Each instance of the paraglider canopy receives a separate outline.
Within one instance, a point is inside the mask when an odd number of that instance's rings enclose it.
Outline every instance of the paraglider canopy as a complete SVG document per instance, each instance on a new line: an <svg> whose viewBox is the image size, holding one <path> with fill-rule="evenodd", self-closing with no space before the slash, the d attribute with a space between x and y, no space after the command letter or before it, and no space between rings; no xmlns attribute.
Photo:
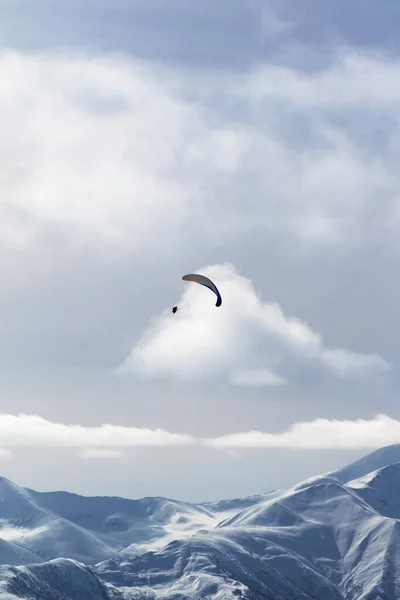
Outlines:
<svg viewBox="0 0 400 600"><path fill-rule="evenodd" d="M218 307L222 305L222 299L219 291L214 283L208 278L202 275L198 274L187 274L182 277L183 280L197 283L206 287L215 293L217 297L217 301L215 306Z"/></svg>

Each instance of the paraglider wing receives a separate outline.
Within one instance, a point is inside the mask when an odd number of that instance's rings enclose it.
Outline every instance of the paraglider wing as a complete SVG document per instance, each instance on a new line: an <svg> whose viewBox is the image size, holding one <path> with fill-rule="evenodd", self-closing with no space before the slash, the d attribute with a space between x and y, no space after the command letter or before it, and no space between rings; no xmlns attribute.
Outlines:
<svg viewBox="0 0 400 600"><path fill-rule="evenodd" d="M219 307L222 303L222 299L220 293L217 288L215 284L208 278L202 275L198 274L187 274L182 277L183 280L197 283L206 287L215 293L217 297L217 301L215 306Z"/></svg>

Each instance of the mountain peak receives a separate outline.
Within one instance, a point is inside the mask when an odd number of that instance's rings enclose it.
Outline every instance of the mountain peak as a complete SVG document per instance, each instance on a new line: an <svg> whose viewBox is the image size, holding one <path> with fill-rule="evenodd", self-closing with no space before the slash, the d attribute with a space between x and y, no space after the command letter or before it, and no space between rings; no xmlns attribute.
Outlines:
<svg viewBox="0 0 400 600"><path fill-rule="evenodd" d="M393 444L378 449L368 454L338 470L328 473L327 475L336 479L341 483L344 484L367 475L384 467L400 462L400 444Z"/></svg>

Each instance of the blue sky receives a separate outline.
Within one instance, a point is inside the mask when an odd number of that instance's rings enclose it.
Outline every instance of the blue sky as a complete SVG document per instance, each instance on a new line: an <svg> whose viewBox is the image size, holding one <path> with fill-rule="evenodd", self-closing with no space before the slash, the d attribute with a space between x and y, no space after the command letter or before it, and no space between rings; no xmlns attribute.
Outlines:
<svg viewBox="0 0 400 600"><path fill-rule="evenodd" d="M226 0L217 3L207 0L201 3L189 3L184 0L131 0L117 0L112 3L107 0L89 0L84 3L75 0L56 2L42 0L32 3L27 0L3 0L1 7L1 39L4 46L25 49L34 49L58 46L95 48L105 52L125 52L133 56L181 65L244 68L273 56L284 61L299 59L298 50L304 58L304 64L321 65L334 56L339 46L350 46L362 52L368 50L397 54L398 49L397 22L400 10L397 3L390 1L383 6L375 0L345 2L345 0L321 2L315 0L274 2Z"/></svg>
<svg viewBox="0 0 400 600"><path fill-rule="evenodd" d="M0 86L1 308L0 367L3 389L0 417L2 474L23 485L39 489L63 489L90 494L159 495L198 500L256 494L338 466L375 447L400 440L398 314L399 226L400 73L395 36L397 4L354 3L176 2L25 2L13 0L0 5ZM198 270L210 275L222 290L223 304L219 310L204 290L183 283L182 274ZM178 303L184 310L172 318L169 309Z"/></svg>

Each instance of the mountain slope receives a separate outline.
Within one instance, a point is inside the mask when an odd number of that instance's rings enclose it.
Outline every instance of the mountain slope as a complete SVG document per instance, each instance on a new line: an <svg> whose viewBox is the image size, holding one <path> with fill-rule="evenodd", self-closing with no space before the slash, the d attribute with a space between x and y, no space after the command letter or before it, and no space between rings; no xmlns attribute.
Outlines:
<svg viewBox="0 0 400 600"><path fill-rule="evenodd" d="M396 582L398 575L389 575L388 566L391 562L400 566L400 531L398 522L381 514L353 489L344 487L337 483L324 482L301 489L296 489L291 493L285 492L279 499L270 500L240 514L223 524L221 528L230 531L234 528L242 532L257 532L258 539L271 542L299 555L312 564L315 569L329 578L345 598L369 598L379 598L378 591L392 585L400 595Z"/></svg>
<svg viewBox="0 0 400 600"><path fill-rule="evenodd" d="M136 500L131 500L115 497L85 497L64 492L40 493L30 490L30 495L43 508L90 533L116 551L130 554L164 546L172 539L186 537L202 528L215 527L220 517L215 515L203 506L157 497L149 497ZM229 514L225 511L222 515Z"/></svg>
<svg viewBox="0 0 400 600"><path fill-rule="evenodd" d="M127 500L119 498L88 498L64 492L42 493L20 488L11 482L0 478L0 562L4 565L0 570L0 599L63 600L102 598L106 600L198 600L202 599L225 600L242 598L248 600L395 600L400 597L400 463L400 445L381 449L337 471L310 478L292 487L252 497L199 504L193 504L162 498Z"/></svg>
<svg viewBox="0 0 400 600"><path fill-rule="evenodd" d="M151 552L120 564L106 563L97 567L100 577L118 587L151 590L156 593L157 598L173 599L179 593L179 598L198 600L205 598L242 598L280 600L288 598L295 598L299 600L309 600L316 598L315 593L321 593L326 600L338 600L343 598L334 585L298 556L282 548L273 545L273 556L262 556L265 548L255 536L245 533L235 537L220 533L199 534L188 540L175 541L161 552Z"/></svg>
<svg viewBox="0 0 400 600"><path fill-rule="evenodd" d="M34 564L29 567L0 567L0 600L13 600L29 598L29 600L123 600L124 596L119 592L101 582L95 574L86 567L74 561L62 559L58 559L42 564Z"/></svg>
<svg viewBox="0 0 400 600"><path fill-rule="evenodd" d="M358 460L326 475L337 480L341 483L345 483L359 478L384 467L400 462L400 444L394 444L376 450L364 456Z"/></svg>
<svg viewBox="0 0 400 600"><path fill-rule="evenodd" d="M400 463L395 463L368 474L358 479L348 482L345 486L352 489L372 507L380 514L395 519L400 519Z"/></svg>
<svg viewBox="0 0 400 600"><path fill-rule="evenodd" d="M325 482L283 492L281 496L245 509L210 532L199 533L189 540L174 542L160 552L151 552L128 561L101 564L97 566L100 577L118 587L154 590L160 598L173 598L174 589L185 590L187 594L180 597L196 600L207 597L212 586L215 595L228 581L232 587L230 593L226 589L224 598L235 597L234 582L242 584L241 594L246 598L315 598L359 600L400 598L399 578L397 571L400 560L400 530L399 523L380 514L352 489L335 482ZM189 584L195 580L197 587L189 592Z"/></svg>
<svg viewBox="0 0 400 600"><path fill-rule="evenodd" d="M57 558L71 558L87 564L92 564L121 555L130 555L161 548L174 539L180 539L191 535L200 529L215 527L220 520L231 514L234 510L223 512L219 510L214 514L203 506L161 498L145 498L134 500L111 497L86 497L65 492L42 493L21 488L4 478L0 478L0 556L19 551L21 558L4 560L10 564L25 564L27 560L40 562Z"/></svg>

